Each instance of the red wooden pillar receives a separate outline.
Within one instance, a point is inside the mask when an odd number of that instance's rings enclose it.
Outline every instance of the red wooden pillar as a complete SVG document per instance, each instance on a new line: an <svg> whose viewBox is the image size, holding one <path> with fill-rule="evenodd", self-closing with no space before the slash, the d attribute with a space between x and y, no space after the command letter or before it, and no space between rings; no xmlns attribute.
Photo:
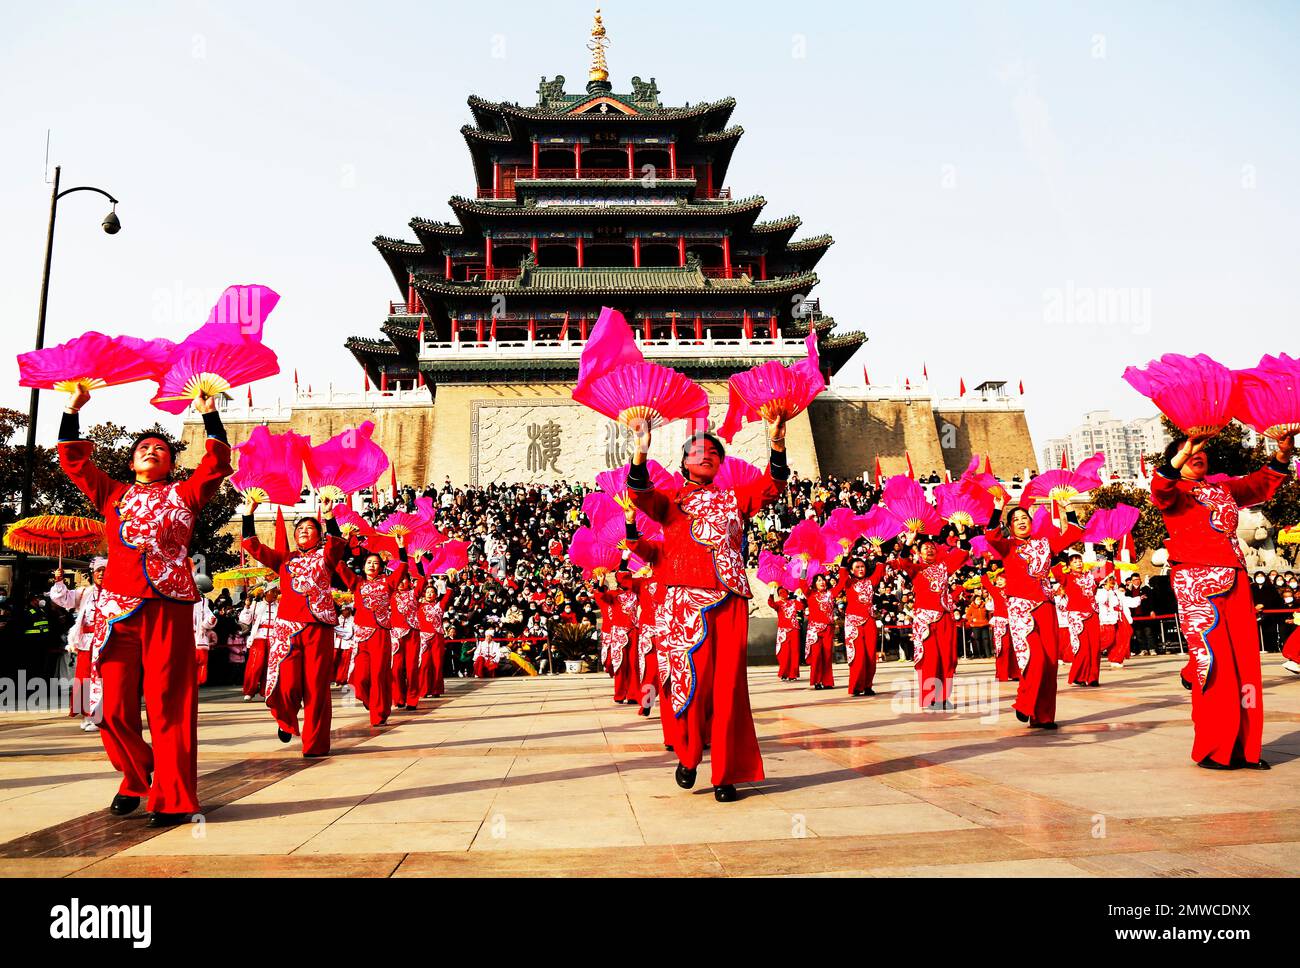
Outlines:
<svg viewBox="0 0 1300 968"><path fill-rule="evenodd" d="M500 189L500 163L495 161L493 163L493 197L499 197Z"/></svg>
<svg viewBox="0 0 1300 968"><path fill-rule="evenodd" d="M581 178L582 169L581 158L581 144L575 141L574 148L575 178Z"/></svg>
<svg viewBox="0 0 1300 968"><path fill-rule="evenodd" d="M484 337L483 322L481 316L476 321L476 341L480 343L484 342Z"/></svg>
<svg viewBox="0 0 1300 968"><path fill-rule="evenodd" d="M528 327L528 338L530 342L535 341L537 337L535 314L530 313Z"/></svg>
<svg viewBox="0 0 1300 968"><path fill-rule="evenodd" d="M459 320L457 316L453 315L450 320L451 336L451 341L453 345L457 344L459 339L458 333L459 325Z"/></svg>
<svg viewBox="0 0 1300 968"><path fill-rule="evenodd" d="M584 240L581 235L577 237L577 245L576 249L577 253L577 268L583 268L585 264L584 247Z"/></svg>
<svg viewBox="0 0 1300 968"><path fill-rule="evenodd" d="M652 339L652 325L651 318L647 315L643 321L643 340L648 341Z"/></svg>
<svg viewBox="0 0 1300 968"><path fill-rule="evenodd" d="M705 163L706 182L705 197L713 197L714 193L713 182L713 173L712 162L710 161Z"/></svg>
<svg viewBox="0 0 1300 968"><path fill-rule="evenodd" d="M634 267L638 268L641 267L641 249L640 236L633 237L633 247Z"/></svg>
<svg viewBox="0 0 1300 968"><path fill-rule="evenodd" d="M675 142L669 144L670 166L670 178L675 179L677 176L677 162L676 157Z"/></svg>
<svg viewBox="0 0 1300 968"><path fill-rule="evenodd" d="M679 267L686 267L686 244L684 235L680 235L678 240Z"/></svg>
<svg viewBox="0 0 1300 968"><path fill-rule="evenodd" d="M775 341L778 337L776 318L774 313L769 316L768 325L768 330L769 338Z"/></svg>
<svg viewBox="0 0 1300 968"><path fill-rule="evenodd" d="M449 253L445 257L445 277L447 280L451 280L453 271L452 259Z"/></svg>
<svg viewBox="0 0 1300 968"><path fill-rule="evenodd" d="M408 285L407 308L407 313L413 313L417 312L418 302L414 285L414 280L413 273L408 275Z"/></svg>
<svg viewBox="0 0 1300 968"><path fill-rule="evenodd" d="M745 309L743 313L743 330L744 338L748 340L753 338L754 334L752 320L749 310Z"/></svg>
<svg viewBox="0 0 1300 968"><path fill-rule="evenodd" d="M530 242L531 240L531 251L535 259L538 255L539 247L537 236L532 236Z"/></svg>
<svg viewBox="0 0 1300 968"><path fill-rule="evenodd" d="M387 374L386 370L381 371L381 391L387 391Z"/></svg>
<svg viewBox="0 0 1300 968"><path fill-rule="evenodd" d="M676 342L678 339L677 320L678 314L674 313L670 315L670 336L672 341Z"/></svg>
<svg viewBox="0 0 1300 968"><path fill-rule="evenodd" d="M759 258L759 276L760 280L767 280L767 272L766 255L762 253Z"/></svg>
<svg viewBox="0 0 1300 968"><path fill-rule="evenodd" d="M627 154L627 176L630 180L635 177L634 146L633 143L629 141L626 146Z"/></svg>
<svg viewBox="0 0 1300 968"><path fill-rule="evenodd" d="M532 176L534 179L538 178L539 160L539 144L535 140L532 145Z"/></svg>
<svg viewBox="0 0 1300 968"><path fill-rule="evenodd" d="M587 316L585 311L580 318L580 339L585 342L588 336Z"/></svg>
<svg viewBox="0 0 1300 968"><path fill-rule="evenodd" d="M702 318L701 314L697 312L694 319L694 330L695 338L698 342L703 340L703 335Z"/></svg>
<svg viewBox="0 0 1300 968"><path fill-rule="evenodd" d="M492 259L493 251L492 241L491 237L485 237L485 265L488 270L493 269L493 263ZM490 272L486 274L490 277Z"/></svg>
<svg viewBox="0 0 1300 968"><path fill-rule="evenodd" d="M723 257L724 261L725 277L729 279L733 278L733 273L731 261L731 253L729 235L723 235Z"/></svg>

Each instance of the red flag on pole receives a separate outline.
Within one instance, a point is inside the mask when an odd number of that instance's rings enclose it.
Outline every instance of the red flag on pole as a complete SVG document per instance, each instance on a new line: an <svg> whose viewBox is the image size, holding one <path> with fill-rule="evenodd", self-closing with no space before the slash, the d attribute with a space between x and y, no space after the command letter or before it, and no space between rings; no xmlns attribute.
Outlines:
<svg viewBox="0 0 1300 968"><path fill-rule="evenodd" d="M368 369L367 371L363 365L363 371L364 387L365 391L369 391L370 387L370 383L368 375Z"/></svg>
<svg viewBox="0 0 1300 968"><path fill-rule="evenodd" d="M870 383L867 369L864 364L863 370L864 380L864 385L869 386Z"/></svg>
<svg viewBox="0 0 1300 968"><path fill-rule="evenodd" d="M424 317L421 317L418 325L417 342L422 345L423 341L424 325L425 322Z"/></svg>
<svg viewBox="0 0 1300 968"><path fill-rule="evenodd" d="M250 409L253 405L251 390L251 383L248 387L247 396L247 402Z"/></svg>
<svg viewBox="0 0 1300 968"><path fill-rule="evenodd" d="M564 341L568 339L569 319L569 314L566 310L559 336L559 340Z"/></svg>
<svg viewBox="0 0 1300 968"><path fill-rule="evenodd" d="M910 390L910 378L905 378L905 389Z"/></svg>
<svg viewBox="0 0 1300 968"><path fill-rule="evenodd" d="M924 379L928 380L928 370L926 365L923 361L923 375Z"/></svg>
<svg viewBox="0 0 1300 968"><path fill-rule="evenodd" d="M964 396L966 392L966 387L964 382L964 378L961 378L959 382L959 396Z"/></svg>
<svg viewBox="0 0 1300 968"><path fill-rule="evenodd" d="M883 474L879 456L877 455L875 462L875 483L879 487L883 479Z"/></svg>
<svg viewBox="0 0 1300 968"><path fill-rule="evenodd" d="M297 389L299 382L297 369L295 367L294 372L294 381L295 389Z"/></svg>
<svg viewBox="0 0 1300 968"><path fill-rule="evenodd" d="M286 524L281 507L277 506L275 526L274 546L277 554L283 557L287 557L290 551Z"/></svg>
<svg viewBox="0 0 1300 968"><path fill-rule="evenodd" d="M395 465L390 463L390 494L393 501L397 501L398 491L398 487L395 474Z"/></svg>
<svg viewBox="0 0 1300 968"><path fill-rule="evenodd" d="M905 454L907 466L908 477L915 480L915 474L909 451L905 451Z"/></svg>
<svg viewBox="0 0 1300 968"><path fill-rule="evenodd" d="M491 318L491 322L489 336L490 341L497 341L497 318L495 314Z"/></svg>
<svg viewBox="0 0 1300 968"><path fill-rule="evenodd" d="M1020 395L1024 395L1024 385L1023 380L1019 380L1019 391Z"/></svg>
<svg viewBox="0 0 1300 968"><path fill-rule="evenodd" d="M1067 451L1063 448L1061 458L1061 469L1068 469Z"/></svg>

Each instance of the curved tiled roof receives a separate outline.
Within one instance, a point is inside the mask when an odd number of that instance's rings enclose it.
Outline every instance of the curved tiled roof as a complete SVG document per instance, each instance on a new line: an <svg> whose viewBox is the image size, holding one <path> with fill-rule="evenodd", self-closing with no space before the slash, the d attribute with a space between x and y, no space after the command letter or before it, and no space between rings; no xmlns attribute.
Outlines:
<svg viewBox="0 0 1300 968"><path fill-rule="evenodd" d="M498 216L505 215L553 215L569 217L577 216L606 215L700 216L737 214L762 209L767 201L761 196L751 196L744 199L693 205L611 206L559 205L526 207L522 206L502 206L484 203L461 196L454 196L448 201L453 209L477 214ZM756 223L755 230L763 223Z"/></svg>

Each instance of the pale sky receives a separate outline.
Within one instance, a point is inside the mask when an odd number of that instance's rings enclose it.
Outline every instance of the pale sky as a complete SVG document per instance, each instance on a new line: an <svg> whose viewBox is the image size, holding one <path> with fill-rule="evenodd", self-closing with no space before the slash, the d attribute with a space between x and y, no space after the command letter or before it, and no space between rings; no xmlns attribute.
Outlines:
<svg viewBox="0 0 1300 968"><path fill-rule="evenodd" d="M861 384L864 362L874 384L919 375L925 362L936 394L955 395L958 381L1022 380L1035 447L1073 427L1085 411L1109 408L1122 418L1150 414L1151 406L1119 379L1124 367L1169 352L1206 352L1233 366L1253 365L1262 352L1300 351L1300 178L1300 5L1284 3L1144 2L694 3L602 3L614 90L630 91L630 76L656 77L665 105L736 97L733 121L745 127L727 179L734 196L765 195L767 220L796 212L804 221L796 238L828 232L837 240L818 268L823 309L870 340L836 382ZM253 388L256 404L290 397L295 366L304 383L360 389L361 372L341 344L348 335L376 336L395 286L370 241L377 233L408 238L411 216L450 220L447 197L474 189L461 125L469 122L468 94L532 105L540 76L566 75L570 93L585 85L592 3L48 2L7 8L0 38L0 311L5 323L0 405L27 409L13 356L33 345L49 197L43 169L47 128L66 186L94 184L118 196L123 232L111 238L98 228L108 203L85 192L61 202L46 344L93 330L178 338L203 320L213 299L228 283L264 282L283 296L265 331L284 373ZM180 423L148 405L148 387L102 390L85 420ZM42 403L41 439L54 439L60 402L48 393Z"/></svg>

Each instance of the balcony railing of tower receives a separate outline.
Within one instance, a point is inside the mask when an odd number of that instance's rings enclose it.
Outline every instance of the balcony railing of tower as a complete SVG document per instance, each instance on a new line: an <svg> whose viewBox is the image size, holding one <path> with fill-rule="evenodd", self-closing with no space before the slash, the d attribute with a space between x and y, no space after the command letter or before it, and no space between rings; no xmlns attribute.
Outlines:
<svg viewBox="0 0 1300 968"><path fill-rule="evenodd" d="M732 197L729 187L700 185L694 166L679 166L674 170L660 167L647 174L643 166L635 168L539 168L535 170L530 166L517 166L512 169L502 168L498 185L477 188L477 197L481 199L514 199L516 195L515 182L520 181L537 181L600 180L645 182L649 179L676 182L696 182L696 195L701 198L726 200Z"/></svg>
<svg viewBox="0 0 1300 968"><path fill-rule="evenodd" d="M803 339L779 337L716 337L706 328L702 339L696 340L692 334L682 334L677 338L654 338L647 340L637 332L636 344L646 358L707 359L716 357L795 360L807 354ZM459 360L553 360L557 362L573 362L579 357L585 344L581 338L551 339L493 339L459 338L450 342L427 339L421 345L420 356L422 360L445 362Z"/></svg>

